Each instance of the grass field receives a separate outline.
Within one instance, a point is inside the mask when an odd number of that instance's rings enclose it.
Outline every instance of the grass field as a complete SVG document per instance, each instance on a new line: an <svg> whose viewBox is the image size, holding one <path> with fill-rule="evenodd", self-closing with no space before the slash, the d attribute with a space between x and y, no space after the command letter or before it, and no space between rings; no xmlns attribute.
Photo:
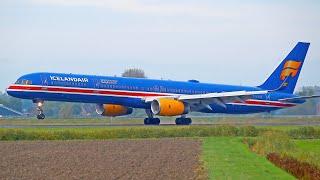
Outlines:
<svg viewBox="0 0 320 180"><path fill-rule="evenodd" d="M27 125L22 128L0 128L0 141L39 140L102 140L115 139L170 138L183 137L201 139L203 140L201 158L207 170L210 179L294 179L294 177L283 170L275 166L267 160L266 154L260 155L249 149L247 145L243 143L243 139L248 139L252 142L256 140L263 142L260 146L261 150L266 149L266 142L270 145L272 152L288 155L300 161L310 163L320 168L320 126L312 126L313 123L320 123L320 118L289 118L281 119L249 118L245 119L225 118L220 119L212 118L195 118L195 121L205 125L179 126L125 126L133 123L142 124L141 119L135 119L131 120L123 118L111 119L106 119L67 119L63 120L51 119L40 121L33 119L10 119L0 120L0 126L13 125ZM79 126L69 127L64 125L99 125L103 126L95 127L77 127ZM173 119L165 118L164 122L171 123ZM289 124L302 123L306 123L306 126L296 125ZM118 124L124 126L107 126L111 124ZM272 133L270 137L263 135L269 132ZM292 148L286 149L286 146L286 142ZM50 126L36 126L38 125L48 125ZM52 126L49 125L61 125L63 126Z"/></svg>
<svg viewBox="0 0 320 180"><path fill-rule="evenodd" d="M310 163L320 168L320 139L314 139L310 140L306 139L308 140L295 140L294 142L296 146L296 150L292 152L289 151L288 154L289 155L301 161Z"/></svg>
<svg viewBox="0 0 320 180"><path fill-rule="evenodd" d="M315 139L313 140L295 140L295 145L296 143L297 147L303 151L307 151L319 154L320 157L320 139Z"/></svg>
<svg viewBox="0 0 320 180"><path fill-rule="evenodd" d="M247 137L243 138L243 142L246 143L251 151L265 157L274 164L278 167L280 167L288 172L289 172L299 179L320 179L320 156L319 152L320 140L318 135L316 135L317 130L311 127L302 127L302 128L290 130L291 131L281 131L277 130L273 131L266 131L263 133L256 137ZM315 139L316 136L319 139Z"/></svg>
<svg viewBox="0 0 320 180"><path fill-rule="evenodd" d="M258 155L252 152L241 142L241 138L223 137L211 137L203 139L203 154L202 159L208 171L209 178L212 179L295 179L294 177L282 170L276 167L271 163L264 157Z"/></svg>

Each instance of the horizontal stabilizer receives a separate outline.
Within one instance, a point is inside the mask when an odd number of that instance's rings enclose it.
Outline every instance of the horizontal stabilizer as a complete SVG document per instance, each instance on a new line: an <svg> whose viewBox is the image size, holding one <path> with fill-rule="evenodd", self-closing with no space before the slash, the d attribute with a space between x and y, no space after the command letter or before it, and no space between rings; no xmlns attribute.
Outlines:
<svg viewBox="0 0 320 180"><path fill-rule="evenodd" d="M279 99L279 101L286 102L290 102L298 100L304 100L314 98L320 98L320 95L313 95L311 96L302 96L298 97L290 98Z"/></svg>

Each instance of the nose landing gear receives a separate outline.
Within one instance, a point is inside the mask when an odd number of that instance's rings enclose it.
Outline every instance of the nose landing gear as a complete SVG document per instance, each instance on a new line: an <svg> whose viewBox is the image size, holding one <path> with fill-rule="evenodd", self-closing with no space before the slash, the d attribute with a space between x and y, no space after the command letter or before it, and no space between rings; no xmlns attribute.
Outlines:
<svg viewBox="0 0 320 180"><path fill-rule="evenodd" d="M38 115L36 116L38 120L42 120L45 119L45 114L43 112L43 108L42 110L43 104L45 102L41 101L36 101L38 102L35 102L37 106L37 108L36 108L38 112Z"/></svg>
<svg viewBox="0 0 320 180"><path fill-rule="evenodd" d="M41 113L37 115L37 119L41 120L45 119L45 115L42 113Z"/></svg>

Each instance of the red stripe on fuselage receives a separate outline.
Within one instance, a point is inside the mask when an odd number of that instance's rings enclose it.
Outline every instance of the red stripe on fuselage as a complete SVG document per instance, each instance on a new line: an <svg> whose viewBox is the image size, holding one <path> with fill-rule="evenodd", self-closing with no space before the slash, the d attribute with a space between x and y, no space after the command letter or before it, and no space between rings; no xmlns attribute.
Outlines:
<svg viewBox="0 0 320 180"><path fill-rule="evenodd" d="M268 101L262 100L248 99L247 101L246 99L244 103L239 101L235 101L234 104L245 105L249 105L266 106L283 107L292 107L296 105L297 104L289 103L284 103L277 101Z"/></svg>
<svg viewBox="0 0 320 180"><path fill-rule="evenodd" d="M119 91L102 90L98 89L92 90L94 89L75 88L54 87L50 87L46 86L47 87L33 86L25 86L13 85L9 87L8 90L26 90L39 91L58 92L76 93L93 94L113 95L124 96L129 96L142 97L146 97L151 96L149 97L158 96L166 96L166 94L152 93L137 92Z"/></svg>
<svg viewBox="0 0 320 180"><path fill-rule="evenodd" d="M168 96L173 94L158 93L146 92L135 92L116 90L112 90L90 89L81 88L63 87L58 87L42 86L38 86L16 85L12 85L7 89L10 90L17 90L21 91L25 90L28 91L43 91L61 93L77 93L101 95L109 95L135 97L147 97L164 96ZM296 105L292 103L285 103L277 101L270 101L260 100L250 99L243 102L237 101L233 102L234 104L245 105L269 106L280 107L291 107Z"/></svg>
<svg viewBox="0 0 320 180"><path fill-rule="evenodd" d="M253 104L266 105L275 106L279 106L290 107L295 106L295 104L281 103L283 102L274 101L270 102L272 101L262 101L250 99L245 101L247 104Z"/></svg>

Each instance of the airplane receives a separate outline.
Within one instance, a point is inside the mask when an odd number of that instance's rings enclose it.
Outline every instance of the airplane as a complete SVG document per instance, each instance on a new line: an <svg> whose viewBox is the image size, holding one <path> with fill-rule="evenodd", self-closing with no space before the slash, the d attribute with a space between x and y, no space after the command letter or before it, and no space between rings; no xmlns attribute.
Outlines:
<svg viewBox="0 0 320 180"><path fill-rule="evenodd" d="M144 120L144 125L160 125L160 119L154 116L177 116L175 123L178 125L190 125L193 121L186 116L190 112L240 114L267 112L295 106L304 103L306 99L320 97L315 95L311 96L298 96L293 94L299 75L307 53L310 43L298 42L293 49L268 78L263 84L255 87L230 85L202 83L196 80L190 80L185 82L179 81L146 79L140 78L133 78L102 76L42 72L38 73L33 73L21 76L16 82L7 88L7 93L13 97L32 100L36 105L38 110L37 119L44 119L45 116L42 109L44 101L58 101L71 102L92 103L96 104L96 112L103 116L120 116L132 114L134 108L140 108L145 109L147 116Z"/></svg>

